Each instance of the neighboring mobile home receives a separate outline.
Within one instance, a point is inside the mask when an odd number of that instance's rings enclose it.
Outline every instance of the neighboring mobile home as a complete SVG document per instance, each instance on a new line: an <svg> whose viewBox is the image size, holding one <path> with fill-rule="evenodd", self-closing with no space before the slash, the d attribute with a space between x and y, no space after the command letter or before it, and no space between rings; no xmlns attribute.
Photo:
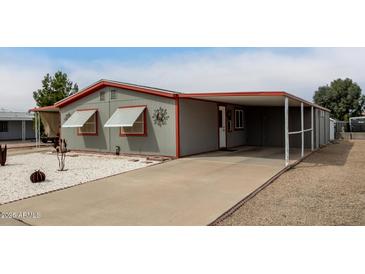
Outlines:
<svg viewBox="0 0 365 274"><path fill-rule="evenodd" d="M282 91L268 92L221 92L199 93L183 93L137 85L106 80L102 80L65 99L58 102L52 107L32 109L39 113L52 111L57 113L61 122L60 135L67 140L70 149L114 153L119 146L122 153L178 157L248 145L253 146L282 147L285 151L287 163L289 158L289 151L292 146L302 148L302 157L306 148L314 150L329 142L329 110Z"/></svg>
<svg viewBox="0 0 365 274"><path fill-rule="evenodd" d="M0 110L0 141L19 140L35 139L35 136L33 126L33 119L34 115L30 113L22 112L15 112Z"/></svg>

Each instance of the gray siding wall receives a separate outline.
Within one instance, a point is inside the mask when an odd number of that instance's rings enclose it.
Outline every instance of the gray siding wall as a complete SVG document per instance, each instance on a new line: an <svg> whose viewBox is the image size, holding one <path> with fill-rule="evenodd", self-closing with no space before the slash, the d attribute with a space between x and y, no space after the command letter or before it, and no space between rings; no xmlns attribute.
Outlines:
<svg viewBox="0 0 365 274"><path fill-rule="evenodd" d="M67 140L70 149L85 150L90 150L104 152L115 152L116 146L120 146L122 153L157 155L176 156L175 119L175 100L173 99L127 90L106 87L65 107L60 110L61 116L61 123L63 124L65 120L65 116L69 113L71 114L79 109L98 109L98 136L77 136L77 128L61 128L61 136ZM119 136L120 128L104 128L104 125L118 107L134 106L137 105L146 105L147 136ZM169 117L166 125L160 126L154 124L152 117L154 110L160 107L166 109ZM117 90L117 99L110 100L110 90ZM105 91L105 101L100 101L100 90Z"/></svg>
<svg viewBox="0 0 365 274"><path fill-rule="evenodd" d="M218 149L218 111L216 103L187 99L180 99L180 154L183 156L210 151Z"/></svg>
<svg viewBox="0 0 365 274"><path fill-rule="evenodd" d="M284 137L285 130L284 125L284 107L246 107L247 119L247 144L255 146L263 146L284 147L285 138ZM300 107L289 107L289 132L301 130L301 112ZM304 129L307 129L311 127L311 109L307 106L304 110ZM289 141L290 147L301 147L301 134L289 136ZM311 133L306 131L304 139L305 147L310 149L311 145Z"/></svg>
<svg viewBox="0 0 365 274"><path fill-rule="evenodd" d="M22 121L8 121L8 132L0 132L0 140L22 140ZM26 121L26 139L33 139L35 138L33 126L33 122L31 121Z"/></svg>
<svg viewBox="0 0 365 274"><path fill-rule="evenodd" d="M180 128L181 156L183 156L205 152L219 149L218 142L218 103L188 99L180 99ZM234 127L235 118L234 109L241 109L245 110L243 107L231 105L226 105L226 128L227 132L226 139L227 147L235 147L247 144L246 143L246 138L247 134L245 116L245 111L244 114L244 130L235 130ZM228 113L231 111L232 131L228 131Z"/></svg>
<svg viewBox="0 0 365 274"><path fill-rule="evenodd" d="M246 107L247 125L247 144L255 146L284 146L284 107Z"/></svg>
<svg viewBox="0 0 365 274"><path fill-rule="evenodd" d="M228 105L226 107L226 111L227 113L231 111L232 115L232 131L228 131L228 125L226 126L227 132L227 146L228 148L240 146L245 145L247 141L247 133L245 117L246 116L244 108L240 106ZM243 123L244 125L244 129L240 129L236 130L235 127L235 114L234 110L236 109L243 109L244 111L244 119ZM228 115L226 115L227 119L228 122Z"/></svg>

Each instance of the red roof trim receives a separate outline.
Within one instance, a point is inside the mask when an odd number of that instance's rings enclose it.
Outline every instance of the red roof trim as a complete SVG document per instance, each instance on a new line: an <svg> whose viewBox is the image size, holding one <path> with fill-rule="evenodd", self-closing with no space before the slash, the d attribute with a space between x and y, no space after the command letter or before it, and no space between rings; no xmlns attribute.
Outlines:
<svg viewBox="0 0 365 274"><path fill-rule="evenodd" d="M143 93L150 94L162 97L174 98L176 94L165 92L159 91L152 89L139 87L125 84L109 82L107 81L101 81L89 87L84 90L56 103L55 104L56 107L63 107L76 101L86 96L91 94L99 89L106 87L112 87L126 89Z"/></svg>
<svg viewBox="0 0 365 274"><path fill-rule="evenodd" d="M57 110L58 108L52 105L53 106L38 107L33 108L28 111L35 112L42 111L53 110Z"/></svg>

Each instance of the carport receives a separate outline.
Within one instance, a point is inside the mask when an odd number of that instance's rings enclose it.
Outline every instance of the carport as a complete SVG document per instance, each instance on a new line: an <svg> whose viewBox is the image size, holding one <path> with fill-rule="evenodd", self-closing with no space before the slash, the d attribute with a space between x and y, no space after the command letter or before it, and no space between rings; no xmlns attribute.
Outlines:
<svg viewBox="0 0 365 274"><path fill-rule="evenodd" d="M278 151L282 150L285 167L289 165L291 158L299 151L299 158L305 157L306 152L312 151L329 142L329 110L285 92L222 92L181 94L180 97L185 100L183 107L191 112L192 117L188 117L185 110L179 116L186 116L181 118L182 127L181 131L190 124L198 123L200 118L205 115L205 120L201 119L201 127L205 132L209 132L209 124L207 120L208 112L213 129L214 119L218 126L218 149L225 150L239 150L246 146L250 146L273 149L274 147ZM193 141L187 139L182 131L181 146L186 149ZM227 144L230 138L230 134L238 136L231 144ZM199 137L199 124L195 129L195 134ZM204 110L204 115L194 110L199 108ZM214 139L216 134L212 129L209 134ZM213 104L218 114L215 119ZM199 143L199 138L194 137L194 143ZM207 134L201 144L207 143ZM243 133L236 133L238 128ZM189 155L196 153L185 153Z"/></svg>
<svg viewBox="0 0 365 274"><path fill-rule="evenodd" d="M35 117L34 121L35 121L34 127L36 140L36 147L40 147L42 137L45 138L56 138L60 136L60 116L59 109L55 107L51 106L42 107L34 108L29 111L35 112ZM41 128L43 124L43 127L45 136L41 136Z"/></svg>

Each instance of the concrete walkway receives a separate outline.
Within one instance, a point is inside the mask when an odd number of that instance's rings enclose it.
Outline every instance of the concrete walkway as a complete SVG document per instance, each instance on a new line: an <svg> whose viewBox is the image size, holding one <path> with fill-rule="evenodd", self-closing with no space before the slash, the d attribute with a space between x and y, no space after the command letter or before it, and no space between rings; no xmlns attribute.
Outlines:
<svg viewBox="0 0 365 274"><path fill-rule="evenodd" d="M260 186L284 168L283 153L281 149L273 148L264 148L246 147L237 151L220 151L176 160L114 176L56 192L0 206L0 212L35 212L42 217L34 219L30 218L21 219L26 223L32 225L206 225L213 221L224 212Z"/></svg>

